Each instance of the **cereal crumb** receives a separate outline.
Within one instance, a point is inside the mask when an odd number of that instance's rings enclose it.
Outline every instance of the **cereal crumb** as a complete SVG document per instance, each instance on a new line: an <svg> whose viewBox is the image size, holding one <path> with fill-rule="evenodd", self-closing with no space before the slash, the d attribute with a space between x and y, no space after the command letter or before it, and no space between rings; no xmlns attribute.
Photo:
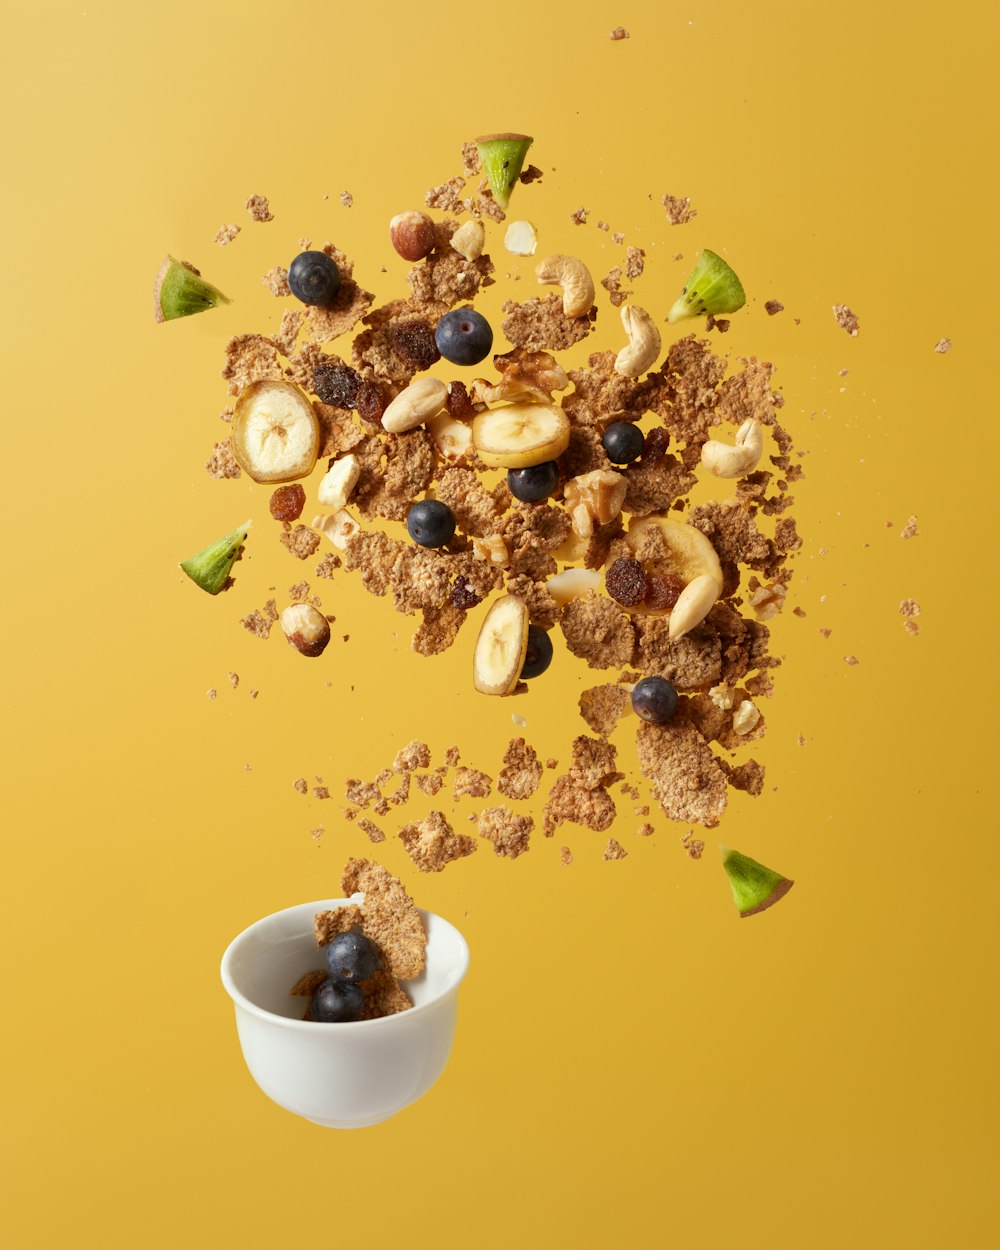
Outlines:
<svg viewBox="0 0 1000 1250"><path fill-rule="evenodd" d="M308 791L308 784L305 777L300 777L293 782L293 789L297 792L303 795L306 795Z"/></svg>
<svg viewBox="0 0 1000 1250"><path fill-rule="evenodd" d="M496 856L515 859L529 849L529 838L535 822L531 816L514 814L508 807L499 806L485 809L478 817L478 831L480 836L492 842Z"/></svg>
<svg viewBox="0 0 1000 1250"><path fill-rule="evenodd" d="M589 213L588 209L581 207L570 214L570 219L574 224L579 225L585 224Z"/></svg>
<svg viewBox="0 0 1000 1250"><path fill-rule="evenodd" d="M259 690L255 689L251 689L249 692L249 696L252 700L256 700L259 695Z"/></svg>
<svg viewBox="0 0 1000 1250"><path fill-rule="evenodd" d="M820 635L826 639L828 639L831 635L833 629L821 627L819 630Z"/></svg>
<svg viewBox="0 0 1000 1250"><path fill-rule="evenodd" d="M239 687L239 677L237 673L230 671L228 674L228 679L232 688L235 689Z"/></svg>
<svg viewBox="0 0 1000 1250"><path fill-rule="evenodd" d="M305 560L314 554L320 543L320 535L307 527L300 524L294 527L285 529L280 536L280 541L291 554L301 560Z"/></svg>
<svg viewBox="0 0 1000 1250"><path fill-rule="evenodd" d="M417 740L413 740L408 744L399 750L393 761L392 770L396 773L428 768L430 764L430 750L428 745Z"/></svg>
<svg viewBox="0 0 1000 1250"><path fill-rule="evenodd" d="M460 757L459 748L455 745L447 747L444 758L445 767L457 767Z"/></svg>
<svg viewBox="0 0 1000 1250"><path fill-rule="evenodd" d="M653 826L648 822L646 822L641 825L637 831L637 836L646 837L652 836L655 832Z"/></svg>
<svg viewBox="0 0 1000 1250"><path fill-rule="evenodd" d="M681 841L685 848L687 853L690 858L696 860L700 859L703 853L705 844L703 840L693 836L693 831L690 831L681 837Z"/></svg>
<svg viewBox="0 0 1000 1250"><path fill-rule="evenodd" d="M915 617L921 615L921 609L919 604L915 599L909 598L901 601L899 607L900 614L905 617Z"/></svg>
<svg viewBox="0 0 1000 1250"><path fill-rule="evenodd" d="M919 536L920 532L917 525L917 516L910 516L905 527L900 531L900 538L907 539Z"/></svg>
<svg viewBox="0 0 1000 1250"><path fill-rule="evenodd" d="M620 41L630 38L630 35L627 29L622 26L618 26L611 31L609 36L612 41Z"/></svg>
<svg viewBox="0 0 1000 1250"><path fill-rule="evenodd" d="M318 841L323 835L325 831L325 827L321 825L312 829L310 833L313 838Z"/></svg>
<svg viewBox="0 0 1000 1250"><path fill-rule="evenodd" d="M241 477L241 470L235 458L229 441L221 441L213 444L212 454L205 464L205 468L212 477L218 480L230 479L234 480Z"/></svg>
<svg viewBox="0 0 1000 1250"><path fill-rule="evenodd" d="M364 832L371 842L376 844L385 841L385 835L379 827L366 817L359 817L356 822L357 826Z"/></svg>
<svg viewBox="0 0 1000 1250"><path fill-rule="evenodd" d="M214 237L213 241L220 246L226 246L233 241L240 231L239 225L233 223L229 223L222 226Z"/></svg>
<svg viewBox="0 0 1000 1250"><path fill-rule="evenodd" d="M857 657L852 654L844 656L844 662L850 666L857 666L859 663Z"/></svg>
<svg viewBox="0 0 1000 1250"><path fill-rule="evenodd" d="M801 747L807 746L807 739L800 733L797 737L797 744Z"/></svg>
<svg viewBox="0 0 1000 1250"><path fill-rule="evenodd" d="M948 352L952 345L951 341L948 337L943 337L935 344L934 351L940 354L944 354Z"/></svg>
<svg viewBox="0 0 1000 1250"><path fill-rule="evenodd" d="M261 280L263 285L276 297L285 297L291 294L288 282L288 269L282 266L274 266L265 273Z"/></svg>
<svg viewBox="0 0 1000 1250"><path fill-rule="evenodd" d="M319 800L326 800L331 797L328 788L324 785L320 785L313 787L313 796Z"/></svg>
<svg viewBox="0 0 1000 1250"><path fill-rule="evenodd" d="M667 194L662 197L662 202L671 225L687 224L697 215L697 210L690 208L690 197L679 197Z"/></svg>
<svg viewBox="0 0 1000 1250"><path fill-rule="evenodd" d="M256 222L268 222L274 219L270 210L268 198L262 195L251 195L246 202L246 208L252 220Z"/></svg>
<svg viewBox="0 0 1000 1250"><path fill-rule="evenodd" d="M211 700L215 700L217 697L217 692L214 688L210 688L206 691L207 697Z"/></svg>
<svg viewBox="0 0 1000 1250"><path fill-rule="evenodd" d="M564 866L569 866L573 861L573 857L569 847L562 846L559 853L560 863Z"/></svg>
<svg viewBox="0 0 1000 1250"><path fill-rule="evenodd" d="M806 611L800 606L795 606L793 609L793 614L797 617L801 618L805 618L807 615Z"/></svg>
<svg viewBox="0 0 1000 1250"><path fill-rule="evenodd" d="M351 208L353 205L353 195L347 190L341 192L339 198L342 205L347 208Z"/></svg>
<svg viewBox="0 0 1000 1250"><path fill-rule="evenodd" d="M328 552L316 567L316 577L327 580L332 579L335 570L341 567L342 563L339 556L332 552Z"/></svg>
<svg viewBox="0 0 1000 1250"><path fill-rule="evenodd" d="M846 304L836 304L832 306L834 316L839 326L852 337L857 337L859 333L859 319Z"/></svg>
<svg viewBox="0 0 1000 1250"><path fill-rule="evenodd" d="M247 617L242 618L240 622L246 630L258 638L264 640L268 638L271 627L278 618L278 613L275 600L268 600L263 610L254 610Z"/></svg>
<svg viewBox="0 0 1000 1250"><path fill-rule="evenodd" d="M584 690L581 694L579 701L581 715L593 732L605 737L610 735L630 704L631 698L630 693L621 685L609 683Z"/></svg>
<svg viewBox="0 0 1000 1250"><path fill-rule="evenodd" d="M608 861L624 859L628 854L624 847L614 838L609 838L606 848L603 854L603 858Z"/></svg>
<svg viewBox="0 0 1000 1250"><path fill-rule="evenodd" d="M597 224L597 228L602 231L607 232L611 229L608 223L602 220L598 220Z"/></svg>
<svg viewBox="0 0 1000 1250"><path fill-rule="evenodd" d="M416 775L416 783L419 789L425 794L431 797L437 794L443 785L443 778L439 775L435 773Z"/></svg>
<svg viewBox="0 0 1000 1250"><path fill-rule="evenodd" d="M517 727L524 728L528 726L528 723L526 719L517 712L511 714L512 721Z"/></svg>
<svg viewBox="0 0 1000 1250"><path fill-rule="evenodd" d="M457 800L464 795L468 795L474 798L484 798L490 795L492 787L492 779L485 773L475 768L460 766L456 771L453 789L453 799Z"/></svg>
<svg viewBox="0 0 1000 1250"><path fill-rule="evenodd" d="M533 747L527 744L523 737L510 740L504 756L503 765L497 779L497 790L510 799L523 800L530 798L536 790L541 780L543 769L538 756Z"/></svg>
<svg viewBox="0 0 1000 1250"><path fill-rule="evenodd" d="M769 300L764 303L765 310L769 316L773 316L783 311L784 311L784 305L778 300Z"/></svg>
<svg viewBox="0 0 1000 1250"><path fill-rule="evenodd" d="M436 810L431 812L422 821L405 826L398 835L411 859L421 872L440 872L449 862L473 854L479 847L471 835L456 834L442 812Z"/></svg>
<svg viewBox="0 0 1000 1250"><path fill-rule="evenodd" d="M920 632L920 627L913 618L908 618L903 621L904 628L910 636L917 636Z"/></svg>

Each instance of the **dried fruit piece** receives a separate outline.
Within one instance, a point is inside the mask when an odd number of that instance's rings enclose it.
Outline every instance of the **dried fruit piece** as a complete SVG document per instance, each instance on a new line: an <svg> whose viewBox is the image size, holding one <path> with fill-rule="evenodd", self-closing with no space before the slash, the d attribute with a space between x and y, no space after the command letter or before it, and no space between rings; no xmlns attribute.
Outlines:
<svg viewBox="0 0 1000 1250"><path fill-rule="evenodd" d="M606 589L611 598L623 606L630 607L639 605L646 599L647 579L641 563L634 559L624 557L616 560L607 571L605 578Z"/></svg>
<svg viewBox="0 0 1000 1250"><path fill-rule="evenodd" d="M473 443L482 461L489 467L522 468L554 460L564 452L569 445L570 433L569 420L561 408L539 403L515 403L488 410L478 415L473 422L472 431Z"/></svg>
<svg viewBox="0 0 1000 1250"><path fill-rule="evenodd" d="M315 465L319 444L319 424L311 403L293 384L280 380L265 380L252 383L242 392L236 404L232 424L231 444L237 462L258 483L283 482L306 476Z"/></svg>
<svg viewBox="0 0 1000 1250"><path fill-rule="evenodd" d="M269 510L272 517L276 520L286 522L296 521L301 515L305 502L305 490L300 484L296 484L277 488L272 494L269 501Z"/></svg>
<svg viewBox="0 0 1000 1250"><path fill-rule="evenodd" d="M520 134L507 132L481 136L475 140L479 154L493 197L500 208L504 210L508 207L510 196L523 167L525 156L533 141L531 137Z"/></svg>
<svg viewBox="0 0 1000 1250"><path fill-rule="evenodd" d="M524 663L528 644L529 616L526 603L520 595L508 594L498 599L493 605L485 618L475 647L473 670L474 686L481 693L493 695L505 695L510 693L518 683Z"/></svg>
<svg viewBox="0 0 1000 1250"><path fill-rule="evenodd" d="M346 409L355 408L361 379L357 371L345 364L330 363L317 366L314 370L313 379L313 390L322 403Z"/></svg>
<svg viewBox="0 0 1000 1250"><path fill-rule="evenodd" d="M203 279L197 269L168 255L163 262L157 275L154 287L154 315L158 323L195 314L231 302L221 291Z"/></svg>
<svg viewBox="0 0 1000 1250"><path fill-rule="evenodd" d="M248 519L244 524L181 563L180 567L195 583L209 594L216 595L226 587L234 563L238 559L252 522Z"/></svg>
<svg viewBox="0 0 1000 1250"><path fill-rule="evenodd" d="M734 900L740 912L742 919L773 906L790 890L794 882L737 851L722 846L724 868L728 877Z"/></svg>

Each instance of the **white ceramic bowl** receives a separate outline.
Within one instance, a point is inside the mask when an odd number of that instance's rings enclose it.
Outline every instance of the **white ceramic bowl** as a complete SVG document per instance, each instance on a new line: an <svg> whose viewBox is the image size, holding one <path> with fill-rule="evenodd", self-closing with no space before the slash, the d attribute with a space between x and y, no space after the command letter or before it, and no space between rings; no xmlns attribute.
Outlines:
<svg viewBox="0 0 1000 1250"><path fill-rule="evenodd" d="M469 952L464 937L445 919L421 910L427 936L426 969L418 978L404 983L414 1005L411 1009L382 1019L334 1024L303 1021L305 1000L288 992L304 973L323 966L323 957L316 945L312 922L315 913L345 904L349 898L308 902L267 916L243 931L228 947L221 962L221 981L234 1002L240 1044L250 1073L266 1095L286 1109L327 1127L350 1128L369 1126L388 1119L426 1093L440 1076L450 1053L455 1029L458 988L468 968Z"/></svg>

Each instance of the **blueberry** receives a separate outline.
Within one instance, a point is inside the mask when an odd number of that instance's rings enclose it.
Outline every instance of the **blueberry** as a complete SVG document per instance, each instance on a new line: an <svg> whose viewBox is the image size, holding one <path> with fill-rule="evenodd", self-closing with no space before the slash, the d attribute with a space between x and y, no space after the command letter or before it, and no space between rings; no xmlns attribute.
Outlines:
<svg viewBox="0 0 1000 1250"><path fill-rule="evenodd" d="M320 984L313 994L310 1005L310 1017L315 1022L344 1022L360 1020L365 1004L364 992L358 985L348 982L338 982L328 979Z"/></svg>
<svg viewBox="0 0 1000 1250"><path fill-rule="evenodd" d="M438 321L435 333L435 342L442 356L451 363L462 365L474 365L483 360L490 352L493 342L493 332L487 320L471 308L462 308L447 312Z"/></svg>
<svg viewBox="0 0 1000 1250"><path fill-rule="evenodd" d="M558 481L558 467L556 461L548 461L528 467L508 470L507 481L511 493L516 499L526 502L536 502L547 498L555 488Z"/></svg>
<svg viewBox="0 0 1000 1250"><path fill-rule="evenodd" d="M542 674L549 666L553 657L553 645L546 631L535 625L530 625L525 659L520 676L524 679L530 679Z"/></svg>
<svg viewBox="0 0 1000 1250"><path fill-rule="evenodd" d="M335 262L325 253L317 251L305 251L296 256L289 267L288 282L292 294L304 304L322 306L332 303L340 288L340 274Z"/></svg>
<svg viewBox="0 0 1000 1250"><path fill-rule="evenodd" d="M664 724L671 720L677 709L678 697L674 686L666 679L656 676L640 679L634 687L631 698L633 710L643 719L653 724Z"/></svg>
<svg viewBox="0 0 1000 1250"><path fill-rule="evenodd" d="M380 967L380 959L377 947L362 933L347 932L337 935L325 948L325 954L330 977L336 982L360 982L368 979Z"/></svg>
<svg viewBox="0 0 1000 1250"><path fill-rule="evenodd" d="M634 424L622 421L616 421L607 426L602 437L602 443L609 460L615 464L626 464L635 460L643 453L645 438L641 430Z"/></svg>
<svg viewBox="0 0 1000 1250"><path fill-rule="evenodd" d="M407 515L407 528L411 538L419 545L429 548L438 548L448 543L455 533L456 523L454 515L448 505L436 500L423 500L412 505Z"/></svg>

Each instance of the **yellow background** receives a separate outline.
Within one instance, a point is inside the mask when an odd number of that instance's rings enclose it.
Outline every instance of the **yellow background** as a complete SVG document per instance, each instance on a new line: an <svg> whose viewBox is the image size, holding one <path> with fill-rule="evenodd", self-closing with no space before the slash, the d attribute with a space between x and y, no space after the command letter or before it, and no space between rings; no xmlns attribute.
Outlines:
<svg viewBox="0 0 1000 1250"><path fill-rule="evenodd" d="M506 1246L980 1247L990 1243L996 1158L995 810L988 790L996 709L988 612L996 451L992 385L996 213L994 22L982 5L580 3L561 13L521 0L495 5L110 3L19 5L4 21L4 545L4 977L3 1232L16 1248L325 1245ZM403 292L403 267L387 248L386 221L456 171L464 138L507 127L532 132L544 183L516 192L515 210L538 223L542 250L576 250L602 275L619 255L593 223L603 217L648 253L636 298L663 315L701 246L725 250L752 298L717 349L772 358L806 471L794 510L805 538L790 611L774 625L782 666L758 754L769 770L761 798L735 796L719 837L798 880L781 907L743 924L733 909L714 843L693 863L665 819L642 841L626 800L617 832L631 856L605 864L602 836L569 827L513 864L483 851L435 876L416 873L393 838L378 851L423 904L460 924L473 951L453 1059L438 1087L394 1121L353 1135L321 1130L272 1106L246 1075L216 966L228 939L265 912L335 892L344 858L369 846L330 803L296 796L293 778L373 776L411 736L497 772L512 706L472 696L468 676L474 625L437 661L409 654L410 624L345 576L320 586L337 639L320 662L301 662L276 634L264 645L239 629L238 618L308 572L277 546L263 487L210 480L201 467L223 427L222 347L230 334L275 326L281 310L258 276L295 253L299 236L337 241L382 299ZM517 707L538 750L566 761L589 671L564 653ZM202 318L154 326L148 290L166 250L197 263L235 302ZM234 590L212 601L182 578L175 563L249 514L257 520ZM494 235L499 280L482 306L492 313L530 263L506 259ZM672 229L659 204L663 192L691 196L698 218ZM252 225L242 205L252 192L270 195L275 221ZM923 606L918 639L906 636L896 607L911 595ZM857 340L833 323L831 304L846 301L862 318ZM618 318L605 302L595 346L618 346ZM244 227L228 249L211 242L225 221ZM625 768L635 772L629 733L619 733ZM912 513L921 536L899 539Z"/></svg>

